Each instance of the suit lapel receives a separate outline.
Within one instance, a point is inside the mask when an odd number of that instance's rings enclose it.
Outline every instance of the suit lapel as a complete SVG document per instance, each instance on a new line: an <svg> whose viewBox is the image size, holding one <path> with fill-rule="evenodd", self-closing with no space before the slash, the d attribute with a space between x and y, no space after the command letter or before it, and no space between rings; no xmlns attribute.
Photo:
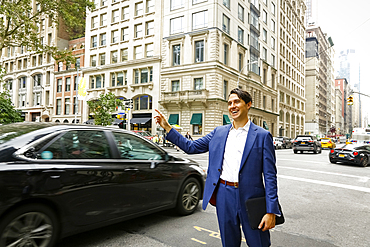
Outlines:
<svg viewBox="0 0 370 247"><path fill-rule="evenodd" d="M250 128L248 132L247 138L243 153L241 164L240 167L240 171L244 165L245 164L251 150L255 141L257 134L257 129L256 125L251 122L250 124Z"/></svg>
<svg viewBox="0 0 370 247"><path fill-rule="evenodd" d="M217 166L215 167L222 167L223 160L226 143L229 132L230 129L232 125L230 124L221 129L220 127L220 131L217 131L217 136L215 136L216 144L214 148L211 148L214 150L214 154L212 160L213 162L217 163Z"/></svg>

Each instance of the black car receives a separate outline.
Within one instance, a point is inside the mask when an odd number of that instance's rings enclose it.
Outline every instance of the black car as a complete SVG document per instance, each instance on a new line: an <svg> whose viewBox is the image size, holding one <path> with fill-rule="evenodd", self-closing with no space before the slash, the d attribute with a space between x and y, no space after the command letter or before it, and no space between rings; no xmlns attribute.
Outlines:
<svg viewBox="0 0 370 247"><path fill-rule="evenodd" d="M130 131L115 128L87 125L62 125L47 123L18 123L0 126L0 246L54 246L58 239L69 235L166 209L175 208L179 214L186 215L194 212L203 196L205 173L196 162L171 156L164 150L150 141Z"/></svg>
<svg viewBox="0 0 370 247"><path fill-rule="evenodd" d="M293 152L296 154L299 150L302 154L304 150L305 151L311 151L316 154L316 153L320 153L322 152L321 143L315 136L307 135L298 135L293 141Z"/></svg>
<svg viewBox="0 0 370 247"><path fill-rule="evenodd" d="M286 149L291 148L292 148L292 142L291 138L285 137L279 136L281 137L275 137L278 138L282 143L282 148Z"/></svg>
<svg viewBox="0 0 370 247"><path fill-rule="evenodd" d="M330 150L329 157L330 162L333 163L341 162L346 163L359 165L365 167L369 164L370 152L370 145L366 144L365 145L357 144L348 144L341 147Z"/></svg>

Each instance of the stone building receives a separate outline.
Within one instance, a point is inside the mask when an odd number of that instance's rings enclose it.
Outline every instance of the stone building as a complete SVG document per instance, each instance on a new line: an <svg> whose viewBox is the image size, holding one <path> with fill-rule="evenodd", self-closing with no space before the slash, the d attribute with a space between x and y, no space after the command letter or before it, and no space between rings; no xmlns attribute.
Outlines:
<svg viewBox="0 0 370 247"><path fill-rule="evenodd" d="M279 82L277 86L279 97L279 135L295 138L297 134L304 134L306 104L305 91L306 93L305 70L305 32L304 19L306 7L303 1L288 1L280 0L279 11L279 37L278 41L279 55L279 67L278 72Z"/></svg>

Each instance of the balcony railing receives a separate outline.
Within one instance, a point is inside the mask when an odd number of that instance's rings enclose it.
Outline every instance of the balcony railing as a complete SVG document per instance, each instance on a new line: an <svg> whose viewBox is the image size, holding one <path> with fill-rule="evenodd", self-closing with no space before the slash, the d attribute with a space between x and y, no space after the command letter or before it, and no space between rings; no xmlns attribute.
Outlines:
<svg viewBox="0 0 370 247"><path fill-rule="evenodd" d="M201 90L188 90L173 92L164 92L162 95L163 98L161 99L164 101L182 101L186 102L190 100L201 100L199 99L205 100L208 96L208 90L204 89L199 89Z"/></svg>

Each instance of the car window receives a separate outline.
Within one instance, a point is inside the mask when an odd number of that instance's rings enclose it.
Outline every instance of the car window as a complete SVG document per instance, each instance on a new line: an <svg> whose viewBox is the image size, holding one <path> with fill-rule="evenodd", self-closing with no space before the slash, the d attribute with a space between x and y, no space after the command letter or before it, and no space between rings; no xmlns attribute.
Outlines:
<svg viewBox="0 0 370 247"><path fill-rule="evenodd" d="M327 143L328 141L329 143L329 139L321 139L321 142Z"/></svg>
<svg viewBox="0 0 370 247"><path fill-rule="evenodd" d="M104 159L111 158L110 149L108 142L105 135L103 131L89 130L73 130L67 132L59 137L51 143L42 148L38 153L39 153L38 157L42 159Z"/></svg>
<svg viewBox="0 0 370 247"><path fill-rule="evenodd" d="M296 140L299 141L308 141L312 140L311 137L297 137Z"/></svg>
<svg viewBox="0 0 370 247"><path fill-rule="evenodd" d="M125 159L136 160L159 160L164 159L164 153L157 148L146 141L136 136L129 134L123 133L113 132L114 138L120 153L121 157Z"/></svg>

